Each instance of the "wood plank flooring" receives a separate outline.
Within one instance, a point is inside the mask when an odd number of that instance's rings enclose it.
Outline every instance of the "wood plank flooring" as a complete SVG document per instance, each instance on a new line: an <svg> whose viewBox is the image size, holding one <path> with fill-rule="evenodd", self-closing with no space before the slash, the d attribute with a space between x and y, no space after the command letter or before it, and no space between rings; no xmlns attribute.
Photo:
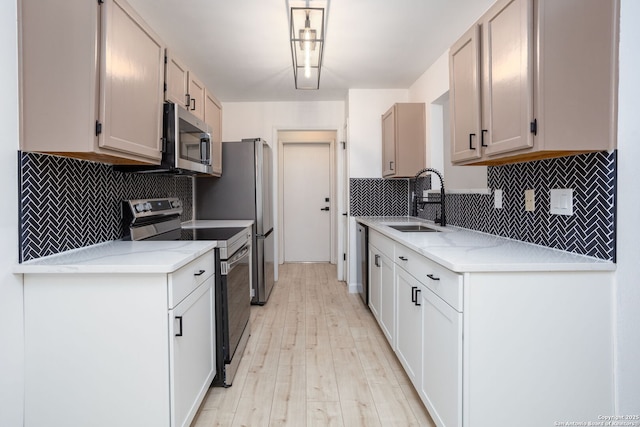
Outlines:
<svg viewBox="0 0 640 427"><path fill-rule="evenodd" d="M345 283L337 281L335 266L328 264L285 264L279 268L279 279L266 306L251 306L251 335L232 387L210 389L192 425L196 427L323 426L367 426L435 426L372 315L357 296L348 293Z"/></svg>

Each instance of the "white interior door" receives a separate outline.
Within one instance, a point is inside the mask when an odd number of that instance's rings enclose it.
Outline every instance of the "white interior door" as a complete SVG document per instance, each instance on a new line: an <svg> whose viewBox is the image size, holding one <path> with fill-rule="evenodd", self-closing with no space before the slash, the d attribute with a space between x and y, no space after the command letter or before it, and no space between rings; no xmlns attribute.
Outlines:
<svg viewBox="0 0 640 427"><path fill-rule="evenodd" d="M286 143L283 147L283 212L284 262L330 262L331 252L331 221L332 209L330 173L331 169L330 148L330 143Z"/></svg>

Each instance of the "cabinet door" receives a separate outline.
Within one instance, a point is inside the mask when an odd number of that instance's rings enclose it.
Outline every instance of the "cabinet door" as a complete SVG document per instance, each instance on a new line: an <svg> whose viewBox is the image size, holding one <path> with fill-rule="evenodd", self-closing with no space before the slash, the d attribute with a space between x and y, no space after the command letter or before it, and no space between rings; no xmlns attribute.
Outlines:
<svg viewBox="0 0 640 427"><path fill-rule="evenodd" d="M205 117L205 121L210 128L211 136L211 162L213 175L221 176L222 171L222 139L221 135L222 113L222 109L218 100L211 94L207 91L205 91L205 107L204 111Z"/></svg>
<svg viewBox="0 0 640 427"><path fill-rule="evenodd" d="M188 70L180 60L172 56L169 51L167 55L166 72L166 81L167 89L165 95L165 99L183 107L187 109L188 77Z"/></svg>
<svg viewBox="0 0 640 427"><path fill-rule="evenodd" d="M423 362L422 383L419 392L429 411L437 425L445 425L449 427L460 427L462 423L462 315L428 289L424 289L421 296L421 302L423 313L422 323L423 343Z"/></svg>
<svg viewBox="0 0 640 427"><path fill-rule="evenodd" d="M160 39L151 31L124 0L106 0L102 6L102 47L100 120L103 126L98 141L100 147L136 154L152 160L159 160L161 156L162 114L164 75L164 46Z"/></svg>
<svg viewBox="0 0 640 427"><path fill-rule="evenodd" d="M204 85L193 72L189 71L188 76L188 94L187 99L189 103L188 110L197 117L203 121L205 118L204 114L205 106L204 108L205 100L205 87Z"/></svg>
<svg viewBox="0 0 640 427"><path fill-rule="evenodd" d="M375 318L380 322L381 294L382 273L381 256L378 250L370 245L368 252L369 282L368 284L369 306Z"/></svg>
<svg viewBox="0 0 640 427"><path fill-rule="evenodd" d="M456 162L480 158L482 154L482 140L485 136L481 128L481 108L480 47L480 29L479 25L474 25L451 47L449 60L450 68L450 90L451 138L451 162Z"/></svg>
<svg viewBox="0 0 640 427"><path fill-rule="evenodd" d="M396 140L395 125L395 105L382 116L382 175L383 177L395 175L396 162L395 153Z"/></svg>
<svg viewBox="0 0 640 427"><path fill-rule="evenodd" d="M424 292L424 288L416 279L401 268L397 268L396 273L397 301L397 355L405 370L415 387L419 390L420 386L422 366L422 309L421 305L422 298L420 294Z"/></svg>
<svg viewBox="0 0 640 427"><path fill-rule="evenodd" d="M488 156L533 147L533 133L529 130L533 117L533 0L500 0L486 13L482 20L483 79L483 127L489 131L485 138L487 146L485 152Z"/></svg>
<svg viewBox="0 0 640 427"><path fill-rule="evenodd" d="M380 261L381 266L380 305L380 324L384 333L392 347L395 348L395 296L394 273L395 266L391 259L381 254Z"/></svg>
<svg viewBox="0 0 640 427"><path fill-rule="evenodd" d="M171 410L172 426L188 426L193 419L215 374L215 331L214 324L215 320L214 307L214 276L208 279L173 309L169 310L170 356Z"/></svg>

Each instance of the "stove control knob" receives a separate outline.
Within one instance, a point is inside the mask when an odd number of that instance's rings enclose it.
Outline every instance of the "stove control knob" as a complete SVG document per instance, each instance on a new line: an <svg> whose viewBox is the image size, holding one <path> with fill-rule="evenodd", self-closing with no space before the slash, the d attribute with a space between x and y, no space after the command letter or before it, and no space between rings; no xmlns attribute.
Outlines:
<svg viewBox="0 0 640 427"><path fill-rule="evenodd" d="M151 203L147 202L144 205L145 211L150 211L152 210L152 206Z"/></svg>
<svg viewBox="0 0 640 427"><path fill-rule="evenodd" d="M182 205L181 204L179 200L175 200L171 202L172 209L173 208L178 208Z"/></svg>
<svg viewBox="0 0 640 427"><path fill-rule="evenodd" d="M140 212L144 211L144 207L145 208L143 203L139 203L134 206L136 211L136 212Z"/></svg>

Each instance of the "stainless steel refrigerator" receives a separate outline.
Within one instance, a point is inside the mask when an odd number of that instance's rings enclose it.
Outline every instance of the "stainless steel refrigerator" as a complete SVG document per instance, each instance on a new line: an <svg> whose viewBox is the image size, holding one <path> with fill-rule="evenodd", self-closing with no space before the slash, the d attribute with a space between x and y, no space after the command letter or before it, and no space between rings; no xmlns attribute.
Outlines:
<svg viewBox="0 0 640 427"><path fill-rule="evenodd" d="M273 224L273 191L272 184L273 158L271 148L263 139L244 139L240 141L222 143L222 176L218 178L200 177L195 178L195 220L216 219L254 219L252 250L252 304L262 304L266 303L274 284L274 266L275 254Z"/></svg>

